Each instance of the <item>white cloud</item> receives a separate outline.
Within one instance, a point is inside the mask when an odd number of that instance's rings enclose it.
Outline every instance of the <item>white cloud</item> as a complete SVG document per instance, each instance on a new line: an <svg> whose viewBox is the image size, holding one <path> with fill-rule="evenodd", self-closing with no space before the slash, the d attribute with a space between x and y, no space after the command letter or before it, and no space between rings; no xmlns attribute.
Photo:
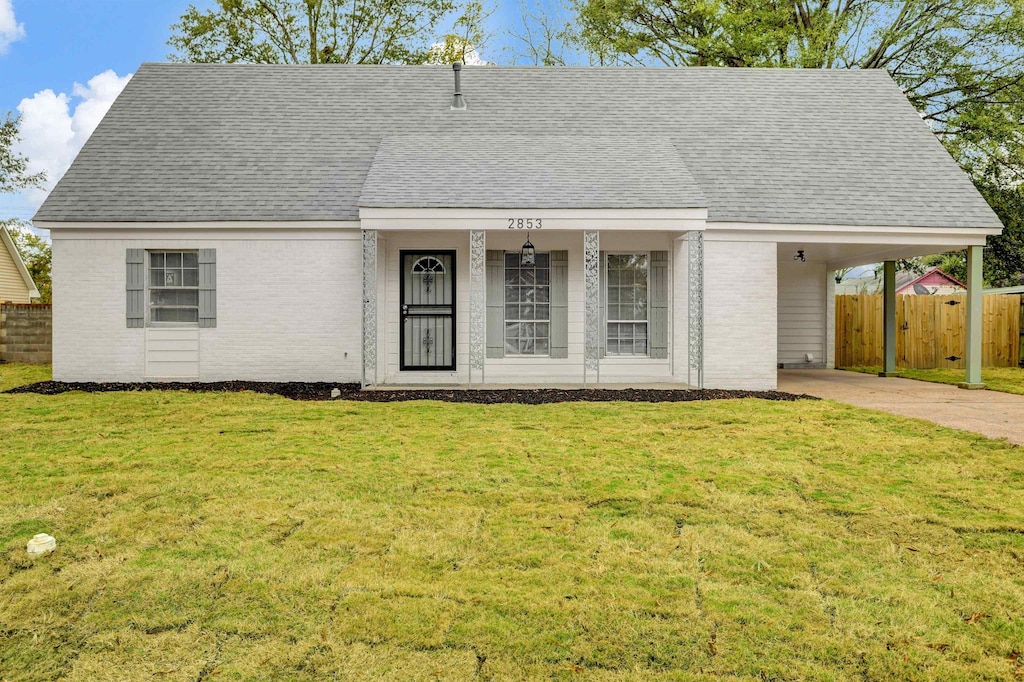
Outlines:
<svg viewBox="0 0 1024 682"><path fill-rule="evenodd" d="M6 54L9 45L25 37L24 25L17 22L14 11L12 0L0 0L0 55Z"/></svg>
<svg viewBox="0 0 1024 682"><path fill-rule="evenodd" d="M97 126L113 102L131 78L132 74L120 77L111 69L91 78L85 86L75 82L71 94L56 93L49 88L22 100L18 107L21 117L21 138L15 151L29 159L28 173L47 172L47 182L43 188L30 190L24 193L24 198L34 208L41 204L51 189L62 176Z"/></svg>

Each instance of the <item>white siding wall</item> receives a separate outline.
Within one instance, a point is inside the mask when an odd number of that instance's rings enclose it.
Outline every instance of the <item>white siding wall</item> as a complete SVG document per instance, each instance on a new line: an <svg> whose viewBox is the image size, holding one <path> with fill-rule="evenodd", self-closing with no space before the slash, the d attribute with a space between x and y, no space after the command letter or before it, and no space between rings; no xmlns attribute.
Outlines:
<svg viewBox="0 0 1024 682"><path fill-rule="evenodd" d="M4 243L0 242L0 302L26 303L30 302L29 290L19 270L13 257L9 252ZM5 228L0 224L0 231Z"/></svg>
<svg viewBox="0 0 1024 682"><path fill-rule="evenodd" d="M384 380L389 384L468 383L469 323L469 237L467 232L394 232L386 234L386 294L379 303L385 307L386 331L383 349L387 358ZM399 298L399 254L403 249L456 249L457 272L456 289L456 332L457 368L455 372L438 371L420 372L400 371ZM529 236L538 251L565 250L569 251L568 334L569 351L566 359L512 357L486 360L486 382L498 384L530 384L579 383L583 381L583 307L584 295L583 262L583 236L581 232L533 231ZM609 358L601 361L601 383L674 382L671 359ZM630 251L673 250L673 237L664 233L641 232L630 234L601 232L602 251ZM487 250L519 251L526 238L525 230L487 233ZM474 382L481 380L476 374Z"/></svg>
<svg viewBox="0 0 1024 682"><path fill-rule="evenodd" d="M778 265L778 362L788 364L806 364L805 357L809 352L813 357L813 364L819 365L826 362L826 266L822 263L792 261L792 257L788 259L780 258Z"/></svg>
<svg viewBox="0 0 1024 682"><path fill-rule="evenodd" d="M709 235L705 241L705 339L704 384L706 388L763 390L775 390L777 383L776 345L777 323L777 248L775 242L736 242L716 241Z"/></svg>
<svg viewBox="0 0 1024 682"><path fill-rule="evenodd" d="M147 364L147 330L125 328L125 251L129 248L212 248L217 250L217 328L199 329L198 379L205 381L236 379L358 381L361 373L361 247L359 231L204 232L193 236L183 232L104 232L53 231L54 339L54 379L70 381L137 381L149 378L148 371L165 372L165 368Z"/></svg>

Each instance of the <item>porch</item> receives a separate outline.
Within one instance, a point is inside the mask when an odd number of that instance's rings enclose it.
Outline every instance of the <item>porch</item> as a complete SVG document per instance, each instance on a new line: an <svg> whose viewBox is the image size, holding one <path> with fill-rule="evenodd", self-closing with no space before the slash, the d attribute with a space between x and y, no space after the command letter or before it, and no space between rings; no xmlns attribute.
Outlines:
<svg viewBox="0 0 1024 682"><path fill-rule="evenodd" d="M701 329L703 294L703 242L698 231L642 229L581 230L553 229L545 225L538 229L471 230L385 229L363 230L363 387L519 387L644 386L677 388L700 385L702 353ZM529 265L523 259L526 241L533 246Z"/></svg>

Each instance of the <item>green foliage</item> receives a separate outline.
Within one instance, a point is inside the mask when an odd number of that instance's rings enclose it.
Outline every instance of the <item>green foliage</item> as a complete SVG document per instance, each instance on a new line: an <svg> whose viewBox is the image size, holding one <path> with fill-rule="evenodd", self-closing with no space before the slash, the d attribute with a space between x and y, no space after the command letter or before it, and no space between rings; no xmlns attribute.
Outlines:
<svg viewBox="0 0 1024 682"><path fill-rule="evenodd" d="M0 122L0 194L15 193L29 188L41 186L45 179L45 173L27 174L28 159L15 153L13 149L14 144L20 139L19 130L19 118L8 112Z"/></svg>
<svg viewBox="0 0 1024 682"><path fill-rule="evenodd" d="M40 294L37 302L44 303L52 303L51 269L52 261L51 245L49 241L31 231L29 224L19 220L13 220L5 222L0 221L0 229L7 229L25 264Z"/></svg>
<svg viewBox="0 0 1024 682"><path fill-rule="evenodd" d="M1024 284L1024 186L1020 185L1009 187L990 182L978 183L979 189L1001 220L1004 226L1003 234L988 238L984 258L984 277L988 286L999 287L1014 286Z"/></svg>
<svg viewBox="0 0 1024 682"><path fill-rule="evenodd" d="M172 35L168 42L177 52L169 57L177 61L208 63L354 63L373 64L396 63L422 63L427 59L432 36L439 22L456 10L455 0L216 0L213 9L201 10L191 4L172 29Z"/></svg>
<svg viewBox="0 0 1024 682"><path fill-rule="evenodd" d="M484 28L485 23L494 10L486 8L483 3L475 0L468 0L463 7L463 12L454 23L452 32L446 34L434 45L430 49L425 63L448 65L458 62L471 63L474 58L479 59L479 52L491 37Z"/></svg>

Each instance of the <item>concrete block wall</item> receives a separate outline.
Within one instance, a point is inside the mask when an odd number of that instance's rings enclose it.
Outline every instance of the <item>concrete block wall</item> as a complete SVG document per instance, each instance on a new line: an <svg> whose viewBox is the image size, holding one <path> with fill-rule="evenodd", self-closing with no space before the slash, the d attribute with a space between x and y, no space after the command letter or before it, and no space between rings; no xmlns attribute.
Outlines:
<svg viewBox="0 0 1024 682"><path fill-rule="evenodd" d="M45 304L26 304L4 303L0 305L0 360L13 363L48 364L52 362L52 306Z"/></svg>

